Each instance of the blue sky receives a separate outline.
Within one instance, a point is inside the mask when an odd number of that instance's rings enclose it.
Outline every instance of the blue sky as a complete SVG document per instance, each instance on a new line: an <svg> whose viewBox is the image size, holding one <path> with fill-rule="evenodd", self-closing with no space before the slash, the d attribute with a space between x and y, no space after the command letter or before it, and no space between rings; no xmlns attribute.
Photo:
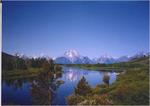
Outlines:
<svg viewBox="0 0 150 106"><path fill-rule="evenodd" d="M2 28L2 50L8 53L13 54L17 52L22 53L28 56L38 55L42 54L52 56L50 57L55 57L59 56L69 49L74 49L78 51L82 55L88 56L92 58L94 57L98 57L101 55L106 53L112 56L117 57L124 55L132 55L140 51L148 52L149 48L148 46L149 42L149 15L148 2L133 2L129 1L119 2L106 2L102 1L96 2L74 2L3 2L2 11Z"/></svg>

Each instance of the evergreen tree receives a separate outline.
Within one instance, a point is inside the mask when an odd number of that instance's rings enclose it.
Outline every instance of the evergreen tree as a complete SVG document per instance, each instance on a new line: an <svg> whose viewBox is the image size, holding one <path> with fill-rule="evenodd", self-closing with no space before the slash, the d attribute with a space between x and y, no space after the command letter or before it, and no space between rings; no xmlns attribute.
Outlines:
<svg viewBox="0 0 150 106"><path fill-rule="evenodd" d="M75 94L82 95L84 96L89 94L91 91L91 89L88 83L84 77L84 75L78 83L76 88L75 89Z"/></svg>

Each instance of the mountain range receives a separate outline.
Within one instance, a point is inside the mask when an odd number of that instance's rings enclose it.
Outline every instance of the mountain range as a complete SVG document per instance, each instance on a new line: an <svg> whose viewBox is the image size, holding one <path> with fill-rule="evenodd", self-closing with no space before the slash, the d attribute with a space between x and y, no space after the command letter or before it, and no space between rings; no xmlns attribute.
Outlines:
<svg viewBox="0 0 150 106"><path fill-rule="evenodd" d="M148 56L149 54L150 53L139 52L132 56L122 56L118 58L115 58L105 54L106 55L102 55L98 58L91 59L87 56L80 55L79 52L78 52L75 50L67 50L63 55L54 59L53 59L55 63L62 64L97 64L99 63L104 64L102 63L107 64L122 62L125 62L136 59L136 58L145 57L143 56ZM22 54L18 54L20 53L14 55L24 59L29 58L35 58L33 57L28 57ZM47 59L51 59L50 58L49 56L42 56L43 57ZM8 55L12 57L14 56L12 55ZM35 57L37 58L41 58L41 56L40 57ZM7 54L5 53L3 52L3 54Z"/></svg>
<svg viewBox="0 0 150 106"><path fill-rule="evenodd" d="M62 54L62 56L57 58L53 61L55 61L55 63L62 64L92 64L93 61L87 57L86 56L82 56L75 50L69 50L65 52L63 56Z"/></svg>
<svg viewBox="0 0 150 106"><path fill-rule="evenodd" d="M122 56L118 58L114 58L108 55L103 55L98 58L90 59L89 57L80 55L79 52L78 52L75 50L67 50L62 56L58 57L55 59L54 58L55 63L62 64L94 64L103 63L108 64L120 62L126 62L132 59L141 57L149 54L141 52L140 52L136 54L135 55L130 57L128 56Z"/></svg>

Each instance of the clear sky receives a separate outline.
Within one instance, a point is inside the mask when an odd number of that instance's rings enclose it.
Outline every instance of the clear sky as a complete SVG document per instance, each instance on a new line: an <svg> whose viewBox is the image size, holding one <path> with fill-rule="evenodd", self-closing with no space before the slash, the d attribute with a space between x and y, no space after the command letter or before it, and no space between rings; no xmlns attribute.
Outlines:
<svg viewBox="0 0 150 106"><path fill-rule="evenodd" d="M117 57L124 55L132 55L140 51L148 52L149 48L149 13L148 2L141 2L143 1L135 2L128 1L122 2L104 2L101 1L97 2L3 2L2 11L2 28L2 50L8 53L13 54L17 52L22 53L28 56L38 55L42 54L52 56L50 57L55 57L59 56L69 49L74 49L78 51L82 55L89 56L90 58L97 57L101 55L106 53L112 56Z"/></svg>

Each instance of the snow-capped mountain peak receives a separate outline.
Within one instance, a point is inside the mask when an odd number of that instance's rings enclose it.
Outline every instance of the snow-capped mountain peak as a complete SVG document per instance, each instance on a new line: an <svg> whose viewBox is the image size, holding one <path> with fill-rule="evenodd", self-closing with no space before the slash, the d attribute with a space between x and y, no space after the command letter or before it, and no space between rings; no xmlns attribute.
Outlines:
<svg viewBox="0 0 150 106"><path fill-rule="evenodd" d="M72 50L67 50L64 54L64 55L55 59L56 64L57 63L61 63L74 64L79 64L92 63L90 59L87 57L82 56L75 50L74 50L70 49Z"/></svg>
<svg viewBox="0 0 150 106"><path fill-rule="evenodd" d="M73 58L74 57L79 57L80 56L78 52L76 50L70 49L72 50L67 50L64 54L65 57Z"/></svg>
<svg viewBox="0 0 150 106"><path fill-rule="evenodd" d="M76 50L74 50L70 49L72 50L68 50L64 53L65 54L60 57L55 58L55 63L64 64L99 64L97 63L108 64L122 62L126 62L134 58L138 58L146 55L147 57L149 54L148 52L147 54L142 52L135 54L137 55L131 56L127 56L127 55L116 58L113 57L107 54L102 55L98 58L90 59L89 57L80 55Z"/></svg>

